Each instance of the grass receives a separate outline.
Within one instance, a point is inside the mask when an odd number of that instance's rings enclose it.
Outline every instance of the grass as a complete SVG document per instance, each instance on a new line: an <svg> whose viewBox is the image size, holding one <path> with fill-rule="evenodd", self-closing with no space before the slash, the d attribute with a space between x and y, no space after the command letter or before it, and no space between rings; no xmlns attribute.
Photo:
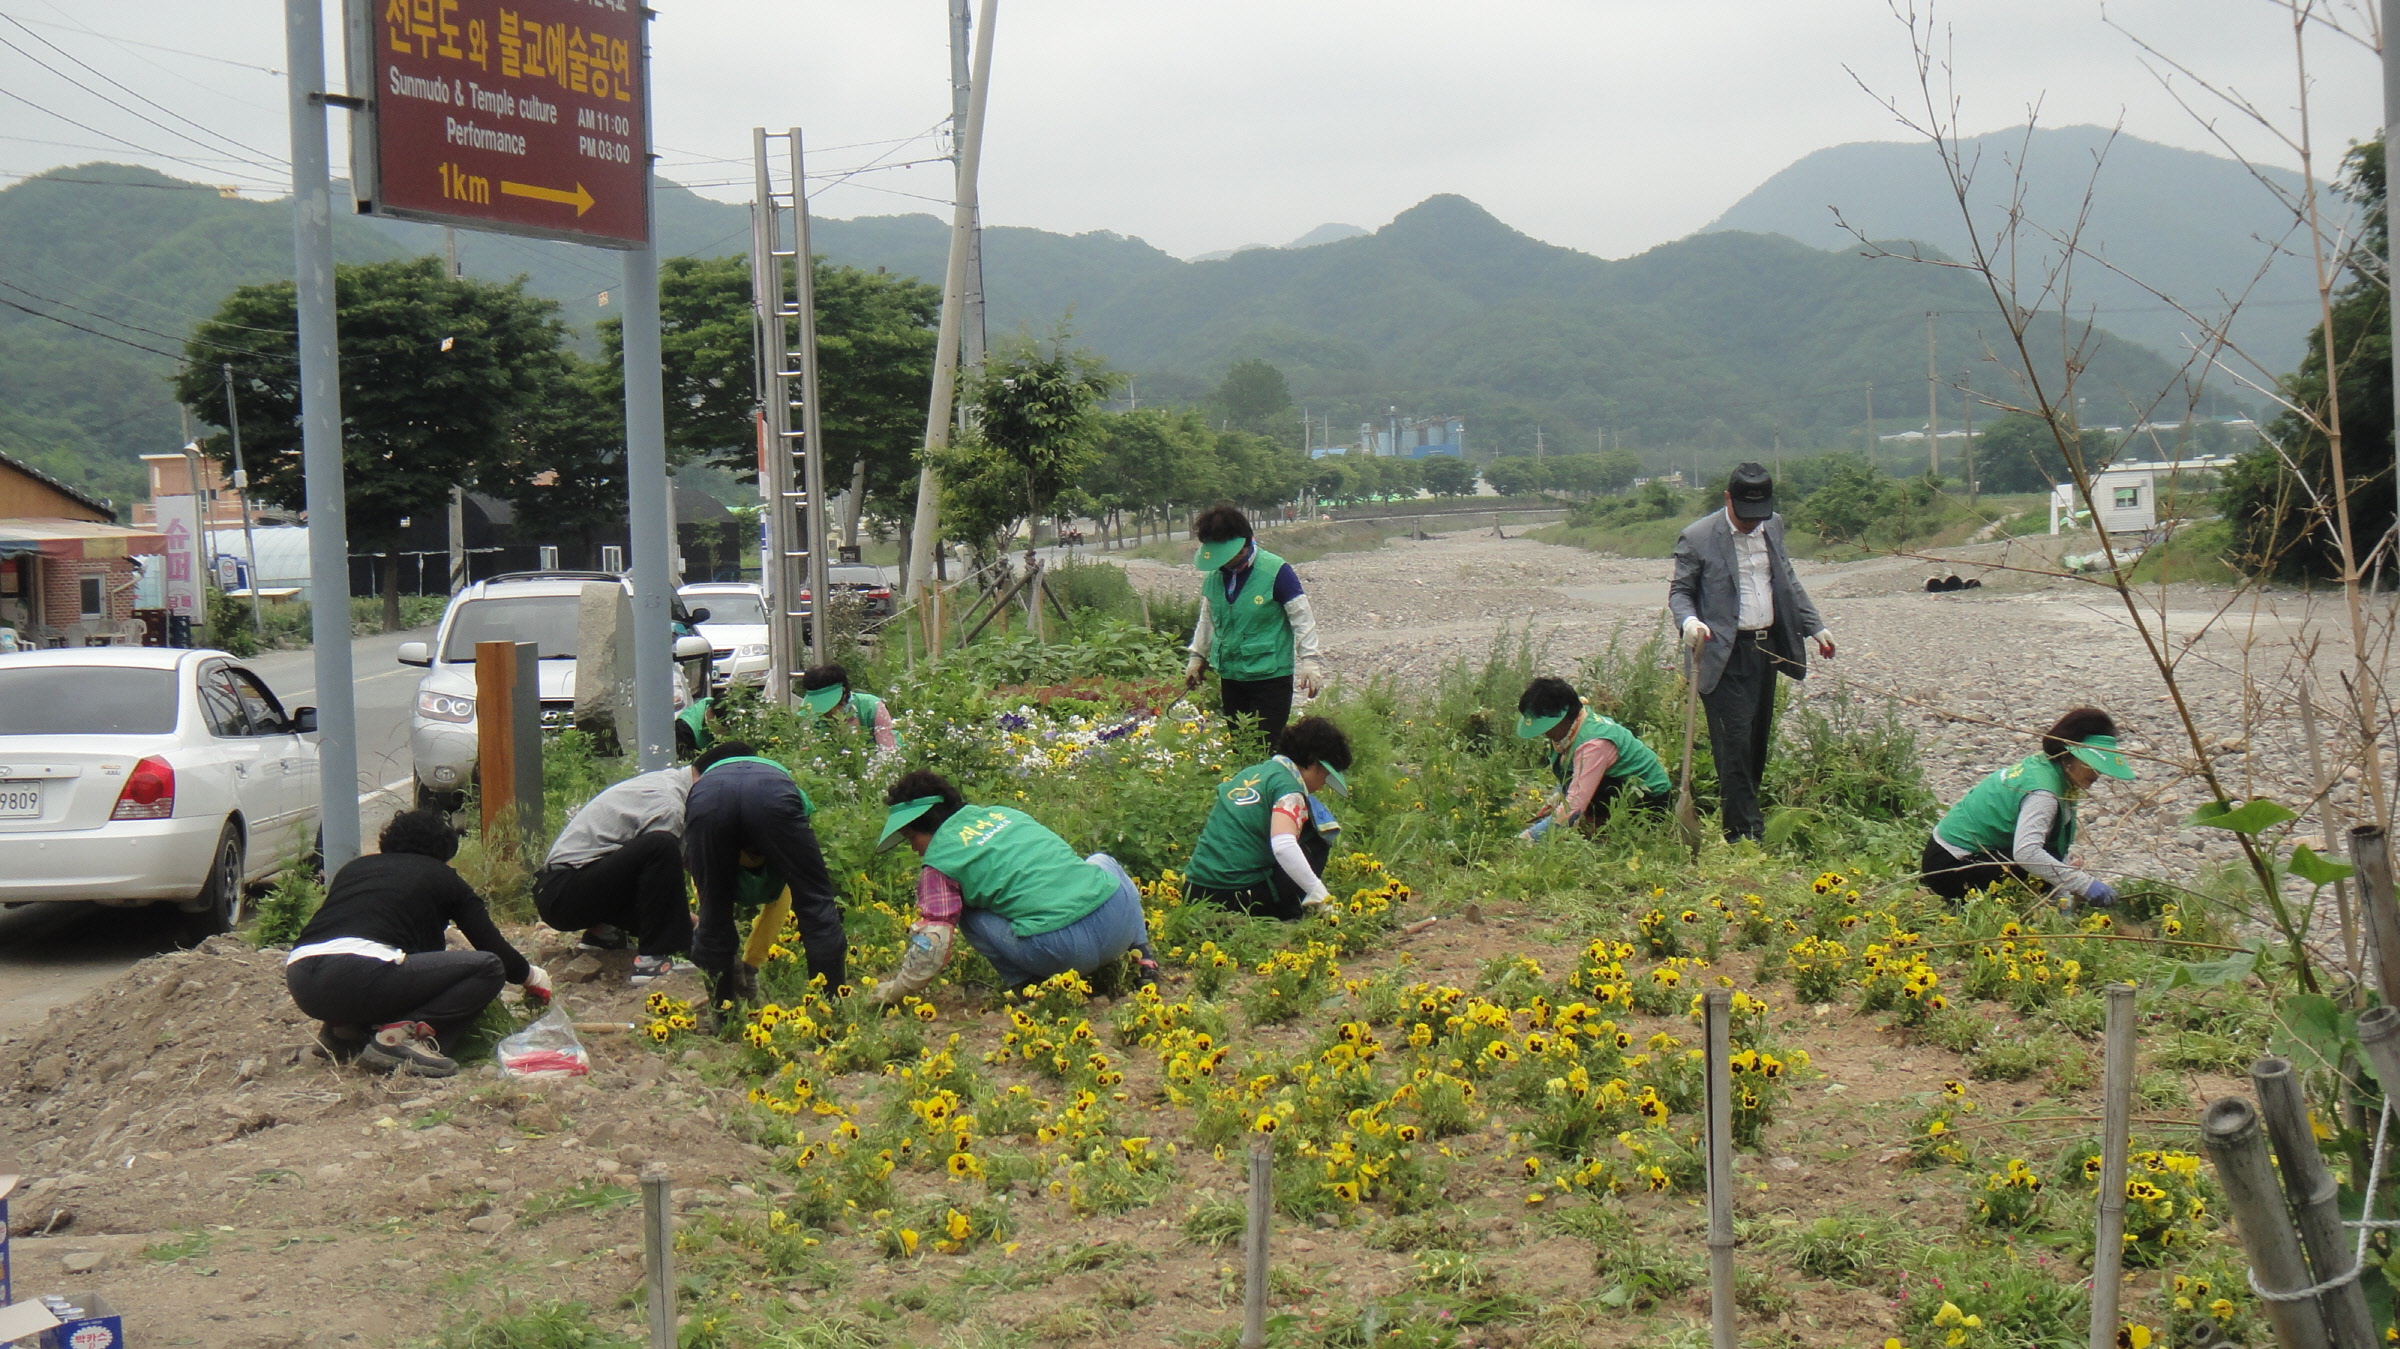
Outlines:
<svg viewBox="0 0 2400 1349"><path fill-rule="evenodd" d="M2165 582L2193 582L2215 585L2240 585L2248 579L2231 560L2234 541L2231 523L2220 519L2192 522L2177 530L2167 542L2145 552L2135 563L2129 575L2130 583L2147 585Z"/></svg>

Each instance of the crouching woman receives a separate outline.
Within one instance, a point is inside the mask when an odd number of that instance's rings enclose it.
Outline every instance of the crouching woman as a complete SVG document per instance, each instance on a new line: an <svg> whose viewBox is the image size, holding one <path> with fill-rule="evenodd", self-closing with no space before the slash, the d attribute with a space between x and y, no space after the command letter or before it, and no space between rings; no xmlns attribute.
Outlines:
<svg viewBox="0 0 2400 1349"><path fill-rule="evenodd" d="M2043 737L2041 749L2014 765L1989 773L1939 821L1925 847L1921 863L1922 884L1936 894L1955 901L2013 878L2054 892L2072 906L2104 908L2115 904L2118 895L2111 885L2074 867L2069 860L2077 835L2080 798L2101 776L2130 781L2136 774L2119 751L2116 725L2106 712L2089 707L2069 710Z"/></svg>
<svg viewBox="0 0 2400 1349"><path fill-rule="evenodd" d="M1158 967L1150 948L1138 888L1119 864L1104 852L1080 858L1064 840L1025 813L1006 807L969 804L947 779L928 770L905 774L889 790L881 848L904 841L924 859L918 886L918 910L899 972L873 990L877 1002L893 1003L930 985L943 967L959 934L995 968L1004 989L1014 991L1070 970L1089 977L1127 953L1135 953L1142 983L1155 983Z"/></svg>
<svg viewBox="0 0 2400 1349"><path fill-rule="evenodd" d="M322 1022L317 1043L330 1058L380 1072L402 1071L427 1078L452 1076L458 1067L451 1055L506 982L522 984L530 998L548 999L550 977L519 954L495 926L481 897L447 864L457 851L457 835L442 812L422 808L396 815L379 834L380 853L352 860L334 876L323 904L301 933L286 961L286 985L301 1012ZM473 950L446 950L446 934L455 924Z"/></svg>

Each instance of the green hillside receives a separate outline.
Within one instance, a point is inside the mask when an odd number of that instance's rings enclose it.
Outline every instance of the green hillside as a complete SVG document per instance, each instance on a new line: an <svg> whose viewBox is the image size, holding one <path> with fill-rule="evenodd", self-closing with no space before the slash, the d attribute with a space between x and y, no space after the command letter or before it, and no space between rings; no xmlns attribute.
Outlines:
<svg viewBox="0 0 2400 1349"><path fill-rule="evenodd" d="M1600 427L1640 452L1736 451L1860 443L1870 380L1884 431L1921 425L1925 397L1924 312L1938 309L1944 374L1972 368L1978 388L2007 388L2001 363L1977 358L2001 344L1974 285L1954 271L1826 252L1767 234L1706 233L1614 262L1530 239L1459 196L1436 196L1370 234L1299 249L1252 249L1217 261L1185 262L1127 236L991 227L984 240L990 330L1048 332L1069 316L1080 339L1137 379L1143 403L1197 400L1235 360L1259 356L1285 370L1295 402L1332 421L1338 439L1387 408L1465 416L1474 453L1530 452L1537 426L1557 448L1592 445ZM139 492L134 456L179 444L182 431L165 382L185 333L235 285L289 274L289 215L284 205L228 199L143 169L90 164L0 190L0 234L13 244L0 266L0 333L0 448L120 500ZM615 254L462 231L461 267L497 280L523 274L585 331L621 282ZM940 279L948 228L930 214L817 221L814 246L835 261ZM667 254L723 255L747 248L748 210L662 183L659 232ZM2084 384L2094 418L2120 419L2172 382L2172 370L2140 345L2104 338ZM346 217L337 222L337 254L351 261L439 251L442 233L432 226ZM1944 422L1958 418L1957 396L1944 392Z"/></svg>

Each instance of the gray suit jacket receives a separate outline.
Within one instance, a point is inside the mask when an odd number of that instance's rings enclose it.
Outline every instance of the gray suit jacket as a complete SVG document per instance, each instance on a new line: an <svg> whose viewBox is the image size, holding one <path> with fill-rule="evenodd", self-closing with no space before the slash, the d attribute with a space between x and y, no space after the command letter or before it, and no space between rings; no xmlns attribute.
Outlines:
<svg viewBox="0 0 2400 1349"><path fill-rule="evenodd" d="M1669 592L1669 609L1679 633L1685 619L1697 615L1712 633L1698 654L1697 680L1701 693L1712 692L1726 667L1738 629L1738 579L1733 527L1721 508L1686 527L1673 550L1674 573ZM1779 513L1760 524L1768 549L1775 616L1765 645L1778 659L1781 672L1795 679L1806 678L1806 639L1825 627L1811 600L1794 576L1783 543L1785 524Z"/></svg>

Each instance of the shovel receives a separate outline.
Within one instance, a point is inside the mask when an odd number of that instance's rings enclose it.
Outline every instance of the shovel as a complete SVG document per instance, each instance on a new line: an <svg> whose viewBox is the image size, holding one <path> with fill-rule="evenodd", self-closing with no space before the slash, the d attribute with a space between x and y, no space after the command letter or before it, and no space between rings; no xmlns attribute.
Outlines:
<svg viewBox="0 0 2400 1349"><path fill-rule="evenodd" d="M1685 671L1687 690L1687 710L1677 797L1673 812L1678 831L1696 859L1703 847L1703 833L1691 792L1691 768L1695 744L1697 714L1699 699L1696 676L1696 650L1687 643L1685 647Z"/></svg>

